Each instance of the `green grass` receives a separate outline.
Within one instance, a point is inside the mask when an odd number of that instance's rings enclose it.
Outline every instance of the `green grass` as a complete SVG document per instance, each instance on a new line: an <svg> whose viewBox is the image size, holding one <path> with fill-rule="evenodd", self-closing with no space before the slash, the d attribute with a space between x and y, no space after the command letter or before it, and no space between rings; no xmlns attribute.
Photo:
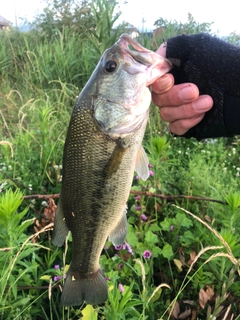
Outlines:
<svg viewBox="0 0 240 320"><path fill-rule="evenodd" d="M224 319L224 315L237 319L239 311L240 285L239 277L240 241L239 205L240 201L239 181L240 173L239 157L240 151L240 138L208 140L201 142L173 138L168 132L166 125L160 121L157 108L152 107L149 125L143 142L154 174L145 182L134 178L132 190L128 203L128 217L129 229L127 240L133 249L134 255L124 248L118 251L108 242L101 256L101 264L109 281L109 299L104 306L94 307L84 305L77 308L60 308L59 302L64 274L70 262L72 249L70 236L64 248L56 249L51 242L51 218L55 206L44 203L44 199L22 199L23 195L41 195L58 193L61 185L61 166L63 146L70 115L77 96L89 77L101 53L92 44L95 38L85 40L66 29L63 34L57 33L53 39L37 41L36 34L1 33L0 66L0 220L1 231L0 242L0 319L146 319L171 319L188 310L196 312L196 319ZM199 298L209 293L210 287L214 295L204 302ZM195 199L199 197L216 199L223 203ZM147 258L143 255L146 250L151 251L151 257ZM99 26L99 38L106 26ZM124 291L120 293L119 284L123 285ZM161 194L168 195L167 201ZM151 43L146 38L144 43ZM154 197L147 193L159 195ZM58 270L53 267L59 265ZM60 277L57 282L55 276ZM144 214L146 219L140 217Z"/></svg>

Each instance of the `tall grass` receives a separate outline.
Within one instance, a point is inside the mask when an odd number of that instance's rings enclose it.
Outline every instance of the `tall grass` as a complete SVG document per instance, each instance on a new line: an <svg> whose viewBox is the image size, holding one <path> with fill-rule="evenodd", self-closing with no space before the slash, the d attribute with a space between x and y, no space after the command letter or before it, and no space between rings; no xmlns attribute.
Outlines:
<svg viewBox="0 0 240 320"><path fill-rule="evenodd" d="M39 39L32 33L1 33L0 67L0 223L3 236L9 229L10 241L6 242L7 237L1 236L0 265L1 280L0 291L0 319L68 319L72 318L93 319L174 319L187 310L198 313L195 319L226 319L226 314L236 315L239 307L239 251L240 247L239 202L239 185L240 167L239 162L240 142L238 138L200 141L173 138L168 132L165 124L160 121L157 108L152 107L149 124L144 142L152 168L153 174L146 182L134 178L132 191L142 195L136 198L133 194L129 197L128 208L129 231L127 238L133 249L134 255L123 249L118 251L108 242L101 257L101 264L109 281L109 299L103 307L86 306L64 309L59 306L62 281L71 258L71 236L63 251L52 246L49 231L50 225L44 229L48 222L45 213L51 206L42 200L23 202L23 195L58 193L60 189L62 152L70 115L77 96L92 72L103 50L116 38L116 33L104 43L104 31L107 27L107 18L100 25L102 16L99 16L98 34L83 39L66 28L62 33L57 31L52 39ZM204 308L200 306L199 294L206 290L206 286L214 287L214 297L205 304ZM163 194L170 196L188 195L188 199L166 200L149 196L149 194ZM216 198L224 203L214 203L189 199L190 195ZM152 45L151 39L147 38L142 40L147 47ZM151 252L151 258L144 258L143 253L147 250ZM173 200L187 211L172 205ZM9 192L21 188L21 193ZM123 286L124 292L119 291L119 284ZM39 243L32 243L33 238L38 239Z"/></svg>
<svg viewBox="0 0 240 320"><path fill-rule="evenodd" d="M50 41L46 39L39 41L32 39L31 34L15 33L11 34L5 33L1 35L1 42L2 44L0 54L0 73L3 79L9 79L11 85L15 86L15 89L19 90L23 89L37 95L43 90L48 90L56 87L56 83L51 81L57 80L66 83L72 84L77 86L79 90L81 89L90 75L99 58L98 53L91 47L89 43L78 35L71 32L72 30L64 29L63 33L56 31L55 37Z"/></svg>

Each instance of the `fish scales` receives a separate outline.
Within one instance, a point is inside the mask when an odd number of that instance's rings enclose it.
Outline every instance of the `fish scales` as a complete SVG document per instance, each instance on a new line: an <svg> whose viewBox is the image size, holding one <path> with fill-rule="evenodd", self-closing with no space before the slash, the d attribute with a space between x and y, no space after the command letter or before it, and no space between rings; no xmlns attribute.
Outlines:
<svg viewBox="0 0 240 320"><path fill-rule="evenodd" d="M65 306L79 305L85 302L92 304L99 304L105 302L107 298L107 284L99 263L101 252L108 237L115 245L123 243L127 233L126 206L135 168L145 180L148 175L148 162L141 145L147 123L150 94L147 87L157 77L150 75L151 80L146 80L151 65L148 66L144 55L153 55L154 61L159 59L157 65L159 69L158 77L170 69L170 63L136 43L128 35L123 35L116 44L105 52L91 77L79 96L71 117L64 148L63 157L63 175L61 192L55 219L53 243L58 246L62 245L69 230L71 231L73 240L73 252L72 261L68 271L60 303ZM131 51L128 47L129 43L141 52Z"/></svg>
<svg viewBox="0 0 240 320"><path fill-rule="evenodd" d="M84 248L85 250L76 250L73 255L72 267L77 266L79 260L83 260L88 267L80 269L82 273L92 272L96 269L100 254L110 230L112 230L122 216L131 185L132 181L132 174L135 167L131 157L135 157L139 147L138 139L140 143L142 139L142 133L137 135L131 135L129 142L132 146L127 149L124 159L115 173L111 177L106 179L104 173L104 169L115 147L116 143L110 139L104 134L96 129L96 124L89 121L91 117L91 108L89 111L89 118L85 112L85 117L81 123L81 130L85 130L88 138L80 135L78 140L75 136L75 132L79 130L79 117L81 120L81 111L85 108L77 105L79 110L70 125L69 130L74 135L74 141L70 132L69 137L69 144L66 140L64 163L68 165L64 167L63 176L62 189L66 190L61 198L64 204L62 208L65 213L66 222L72 233L74 239L79 239L78 244ZM86 254L86 243L89 250ZM94 264L93 271L89 266ZM91 257L86 256L91 251ZM98 229L101 229L102 233L100 235ZM85 229L89 227L90 233ZM126 176L126 180L121 178ZM74 211L74 217L71 215ZM76 172L76 165L78 169Z"/></svg>

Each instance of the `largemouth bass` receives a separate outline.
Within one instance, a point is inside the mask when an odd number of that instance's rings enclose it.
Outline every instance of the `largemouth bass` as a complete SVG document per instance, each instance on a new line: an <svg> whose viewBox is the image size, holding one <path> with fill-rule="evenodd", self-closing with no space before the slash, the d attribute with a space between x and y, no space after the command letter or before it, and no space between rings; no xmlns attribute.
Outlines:
<svg viewBox="0 0 240 320"><path fill-rule="evenodd" d="M115 245L119 245L124 242L127 232L126 205L132 182L134 169L143 180L148 179L148 159L141 145L148 119L148 113L151 97L148 87L158 78L170 70L171 63L157 54L144 48L127 34L123 34L115 45L105 51L89 80L79 95L71 117L64 148L63 159L63 170L62 187L55 219L53 242L55 246L61 246L70 229L72 234L73 244L73 255L62 292L61 302L62 306L76 306L85 302L91 304L100 304L106 301L108 294L107 282L98 262L107 237ZM135 50L129 49L130 44Z"/></svg>

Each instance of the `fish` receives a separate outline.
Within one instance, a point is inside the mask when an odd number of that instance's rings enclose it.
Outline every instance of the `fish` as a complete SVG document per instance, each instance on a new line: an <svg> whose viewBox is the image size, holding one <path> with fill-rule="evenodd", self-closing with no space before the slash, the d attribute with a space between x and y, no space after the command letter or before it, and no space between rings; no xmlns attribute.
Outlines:
<svg viewBox="0 0 240 320"><path fill-rule="evenodd" d="M78 306L85 302L92 305L98 305L104 303L108 297L108 289L105 277L99 263L100 256L107 239L112 242L114 246L124 243L127 233L127 203L135 170L144 181L149 175L147 156L142 146L142 141L148 120L151 97L149 87L153 82L171 69L171 64L168 60L145 48L127 34L123 34L114 45L104 52L91 76L79 95L71 116L63 152L63 160L62 183L59 200L54 223L53 242L54 246L62 246L70 230L72 234L73 255L65 280L61 297L61 306Z"/></svg>

